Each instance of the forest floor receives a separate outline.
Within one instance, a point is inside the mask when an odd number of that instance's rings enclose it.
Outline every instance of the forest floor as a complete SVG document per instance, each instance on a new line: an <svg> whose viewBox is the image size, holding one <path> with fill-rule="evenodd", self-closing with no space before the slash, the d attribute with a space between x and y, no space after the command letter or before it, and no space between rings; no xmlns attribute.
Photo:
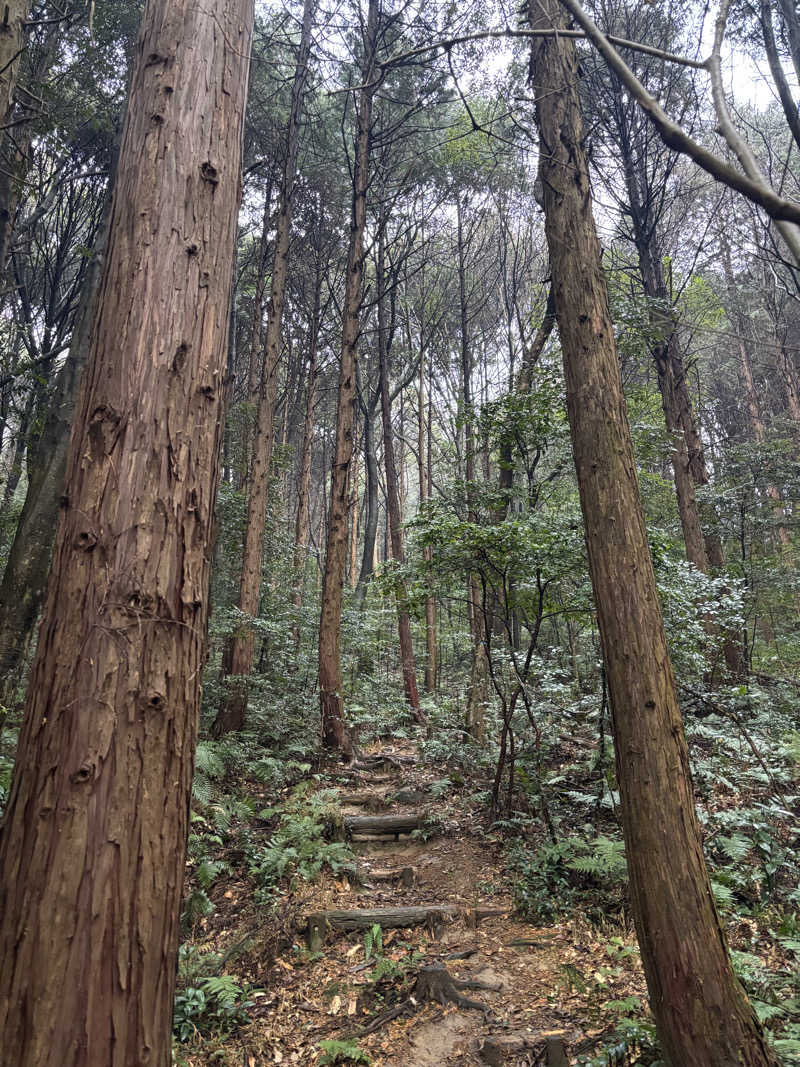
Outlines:
<svg viewBox="0 0 800 1067"><path fill-rule="evenodd" d="M412 747L384 746L354 772L334 767L317 777L318 788L334 788L342 818L370 814L421 817L422 830L361 834L356 823L349 834L357 866L348 873L323 871L317 881L300 881L270 909L253 902L251 884L235 877L218 882L210 892L215 911L195 925L192 942L198 949L237 956L233 970L251 988L247 1022L226 1035L181 1045L178 1062L194 1067L216 1064L256 1067L267 1065L369 1062L378 1067L426 1067L494 1063L563 1065L585 1061L606 1046L622 1015L646 1006L646 992L633 931L623 921L591 924L577 911L565 922L536 927L517 917L500 837L464 803L438 795L436 769L421 763ZM308 917L333 909L355 911L364 928L346 932L320 924L320 940L308 947ZM431 909L416 925L394 929L384 909L376 918L385 926L381 933L363 910L412 907ZM440 905L453 907L452 913L436 914Z"/></svg>

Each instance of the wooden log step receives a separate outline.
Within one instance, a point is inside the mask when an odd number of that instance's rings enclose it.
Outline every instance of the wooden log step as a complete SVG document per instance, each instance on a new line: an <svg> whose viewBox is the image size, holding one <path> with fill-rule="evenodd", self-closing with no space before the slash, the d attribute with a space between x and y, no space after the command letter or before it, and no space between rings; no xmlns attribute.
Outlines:
<svg viewBox="0 0 800 1067"><path fill-rule="evenodd" d="M509 909L491 908L471 908L455 905L418 905L367 909L331 910L310 914L307 920L307 941L311 951L319 951L329 930L342 932L371 929L375 924L384 929L401 928L422 925L429 923L434 925L463 916L471 925L476 925L481 919L509 914Z"/></svg>
<svg viewBox="0 0 800 1067"><path fill-rule="evenodd" d="M406 887L412 887L416 880L416 869L410 865L402 868L384 869L373 869L361 868L359 872L362 883L398 883Z"/></svg>
<svg viewBox="0 0 800 1067"><path fill-rule="evenodd" d="M425 821L425 816L415 813L403 815L361 816L345 816L344 821L345 830L349 835L360 834L394 835L396 837L401 833L409 833L422 827Z"/></svg>
<svg viewBox="0 0 800 1067"><path fill-rule="evenodd" d="M341 793L338 798L339 804L343 806L362 807L368 811L375 812L385 811L390 805L389 799L377 793L363 793L359 794L355 793L350 794L346 793Z"/></svg>
<svg viewBox="0 0 800 1067"><path fill-rule="evenodd" d="M569 1067L563 1032L517 1033L488 1036L484 1041L481 1051L481 1056L486 1064L495 1067L518 1062L520 1057L530 1052L535 1052L540 1055L545 1051L546 1055L544 1062L549 1067Z"/></svg>
<svg viewBox="0 0 800 1067"><path fill-rule="evenodd" d="M391 766L401 770L416 763L416 757L412 756L389 753L378 753L370 755L364 754L350 764L351 769L369 771L381 766Z"/></svg>
<svg viewBox="0 0 800 1067"><path fill-rule="evenodd" d="M337 777L352 779L355 784L374 785L378 786L398 783L396 774L375 774L360 770L356 768L343 768L336 771Z"/></svg>

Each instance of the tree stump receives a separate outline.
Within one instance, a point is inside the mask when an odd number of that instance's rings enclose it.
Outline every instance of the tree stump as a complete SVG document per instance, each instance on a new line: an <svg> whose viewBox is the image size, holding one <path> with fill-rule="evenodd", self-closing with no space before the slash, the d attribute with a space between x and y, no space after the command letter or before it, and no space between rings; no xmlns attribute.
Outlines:
<svg viewBox="0 0 800 1067"><path fill-rule="evenodd" d="M467 998L459 990L470 984L461 982L453 978L443 963L439 962L421 968L417 979L416 994L420 1000L436 1001L443 1006L449 1002L461 1008L478 1010L487 1015L489 1010L485 1004Z"/></svg>
<svg viewBox="0 0 800 1067"><path fill-rule="evenodd" d="M550 1067L569 1067L564 1038L560 1034L532 1033L510 1033L512 1034L492 1035L485 1039L481 1051L484 1062L492 1067L501 1067L505 1064L513 1064L527 1053L534 1053L537 1057L535 1062Z"/></svg>

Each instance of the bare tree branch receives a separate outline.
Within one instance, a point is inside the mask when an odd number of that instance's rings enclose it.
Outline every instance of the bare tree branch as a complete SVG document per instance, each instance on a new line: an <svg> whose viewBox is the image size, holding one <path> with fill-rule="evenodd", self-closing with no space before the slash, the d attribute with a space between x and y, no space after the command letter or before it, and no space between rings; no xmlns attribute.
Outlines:
<svg viewBox="0 0 800 1067"><path fill-rule="evenodd" d="M764 209L771 218L800 225L800 204L784 199L762 180L758 181L744 174L690 137L676 122L669 117L657 101L649 93L619 54L611 40L601 31L584 10L578 0L559 0L563 7L568 11L641 107L669 147L688 156L716 180L739 192ZM713 56L697 66L710 71L713 64Z"/></svg>

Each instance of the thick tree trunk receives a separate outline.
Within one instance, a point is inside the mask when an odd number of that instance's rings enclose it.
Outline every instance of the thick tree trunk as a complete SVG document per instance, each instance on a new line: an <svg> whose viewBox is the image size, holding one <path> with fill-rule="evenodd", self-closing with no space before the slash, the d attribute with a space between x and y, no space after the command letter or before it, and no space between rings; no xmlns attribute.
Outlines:
<svg viewBox="0 0 800 1067"><path fill-rule="evenodd" d="M81 377L87 354L96 291L100 276L105 248L106 224L97 243L87 275L67 358L58 374L39 439L29 446L27 492L0 587L0 704L9 705L19 681L21 669L46 589L54 533L57 527L71 426Z"/></svg>
<svg viewBox="0 0 800 1067"><path fill-rule="evenodd" d="M386 316L385 263L385 222L382 217L379 221L377 270L378 348L384 460L386 479L387 519L392 559L403 565L404 555L398 473L396 465L391 415L391 402L389 388L389 358ZM408 611L405 582L396 581L396 594L398 617L398 628L405 697L417 720L424 723L425 719L419 704L410 618Z"/></svg>
<svg viewBox="0 0 800 1067"><path fill-rule="evenodd" d="M255 638L253 627L246 619L258 615L265 526L273 445L274 417L286 287L292 208L299 140L299 131L310 53L312 24L316 0L305 0L300 44L294 76L287 132L287 146L276 232L264 360L264 378L258 404L249 489L248 511L238 605L245 618L233 635L230 657L230 679L225 697L212 726L212 734L217 737L243 728L248 703L248 678L253 669Z"/></svg>
<svg viewBox="0 0 800 1067"><path fill-rule="evenodd" d="M72 437L54 561L0 847L0 1058L3 1067L169 1066L180 903L208 604L209 552L222 427L222 402L232 261L240 186L241 147L252 17L250 0L217 0L213 12L178 0L152 0L145 6L111 212L108 247Z"/></svg>
<svg viewBox="0 0 800 1067"><path fill-rule="evenodd" d="M622 818L629 870L631 901L652 1006L666 1060L675 1067L773 1067L777 1064L730 963L724 933L715 908L696 819L686 745L644 523L600 251L594 224L579 99L577 54L572 40L545 38L535 42L532 50L546 227L565 368L568 409L590 567L612 703ZM565 25L558 0L530 1L529 14L532 29Z"/></svg>
<svg viewBox="0 0 800 1067"><path fill-rule="evenodd" d="M319 679L323 745L349 755L352 751L352 744L345 726L340 651L340 630L347 547L348 521L348 476L353 454L353 429L357 399L356 374L365 255L364 246L372 116L378 33L378 0L369 0L362 71L362 88L359 94L349 246L344 300L336 433L322 598L319 643Z"/></svg>

